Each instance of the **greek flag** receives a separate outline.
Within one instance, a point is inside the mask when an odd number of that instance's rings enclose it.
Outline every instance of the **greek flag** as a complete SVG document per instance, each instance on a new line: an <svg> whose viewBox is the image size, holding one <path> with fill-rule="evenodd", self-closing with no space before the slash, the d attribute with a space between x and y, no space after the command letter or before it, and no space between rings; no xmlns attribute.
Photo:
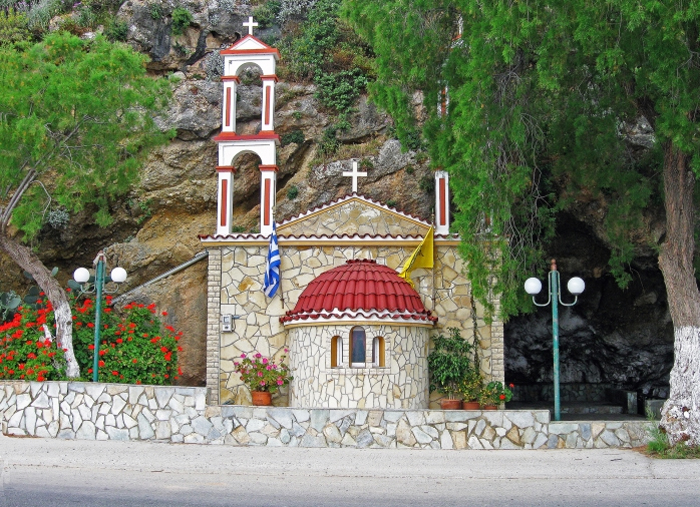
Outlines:
<svg viewBox="0 0 700 507"><path fill-rule="evenodd" d="M273 221L273 229L270 238L269 249L264 280L264 291L266 296L271 298L274 297L280 285L280 258L277 239L276 225Z"/></svg>

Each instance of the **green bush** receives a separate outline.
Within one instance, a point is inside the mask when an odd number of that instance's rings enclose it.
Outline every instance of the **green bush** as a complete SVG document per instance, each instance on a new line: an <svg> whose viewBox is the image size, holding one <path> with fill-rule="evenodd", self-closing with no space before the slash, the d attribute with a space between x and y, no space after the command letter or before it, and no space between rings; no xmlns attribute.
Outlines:
<svg viewBox="0 0 700 507"><path fill-rule="evenodd" d="M289 200L293 200L297 198L299 193L299 189L296 185L292 185L288 190L287 193L287 197Z"/></svg>
<svg viewBox="0 0 700 507"><path fill-rule="evenodd" d="M40 0L35 4L33 4L28 12L28 21L29 27L33 30L44 30L48 29L49 21L55 16L61 13L62 9L62 5L61 0Z"/></svg>
<svg viewBox="0 0 700 507"><path fill-rule="evenodd" d="M334 73L325 73L317 75L314 81L317 86L316 96L324 106L335 110L339 112L345 112L349 111L353 104L367 84L367 78L360 69L353 69L351 70L344 70Z"/></svg>
<svg viewBox="0 0 700 507"><path fill-rule="evenodd" d="M178 7L173 10L172 15L172 33L175 35L182 35L187 27L192 23L193 17L191 13L186 8Z"/></svg>
<svg viewBox="0 0 700 507"><path fill-rule="evenodd" d="M434 192L435 188L435 181L433 175L429 174L430 175L425 175L420 179L419 183L419 187L424 193L430 194Z"/></svg>
<svg viewBox="0 0 700 507"><path fill-rule="evenodd" d="M163 13L162 9L160 5L155 3L150 5L150 14L152 19L157 21L163 18Z"/></svg>
<svg viewBox="0 0 700 507"><path fill-rule="evenodd" d="M339 147L340 143L336 136L337 132L337 126L330 126L324 130L321 138L318 144L318 148L320 155L325 156L329 156L335 154Z"/></svg>
<svg viewBox="0 0 700 507"><path fill-rule="evenodd" d="M7 44L12 45L23 41L27 41L31 39L31 33L29 29L29 23L27 15L22 12L17 12L12 7L6 11L0 10L0 46Z"/></svg>
<svg viewBox="0 0 700 507"><path fill-rule="evenodd" d="M123 42L127 40L128 34L128 24L124 21L114 19L108 26L105 30L104 34L110 41L115 42Z"/></svg>
<svg viewBox="0 0 700 507"><path fill-rule="evenodd" d="M258 24L260 28L265 28L270 26L274 23L281 8L281 0L271 0L253 9L253 15Z"/></svg>
<svg viewBox="0 0 700 507"><path fill-rule="evenodd" d="M449 336L439 335L433 339L434 347L427 359L430 379L430 384L429 388L431 392L435 390L446 395L451 399L458 392L461 383L473 366L473 345L462 338L458 328L449 328Z"/></svg>
<svg viewBox="0 0 700 507"><path fill-rule="evenodd" d="M288 62L286 69L294 79L311 79L317 85L317 97L324 106L340 114L347 114L360 93L365 89L368 81L373 75L373 55L371 49L345 24L339 18L339 10L342 0L319 0L297 11L302 12L312 5L307 20L300 25L298 29L289 31L280 42L280 49L283 54L283 60Z"/></svg>
<svg viewBox="0 0 700 507"><path fill-rule="evenodd" d="M283 147L291 143L296 143L294 144L300 145L305 142L305 137L303 131L299 130L295 130L281 136L281 143Z"/></svg>

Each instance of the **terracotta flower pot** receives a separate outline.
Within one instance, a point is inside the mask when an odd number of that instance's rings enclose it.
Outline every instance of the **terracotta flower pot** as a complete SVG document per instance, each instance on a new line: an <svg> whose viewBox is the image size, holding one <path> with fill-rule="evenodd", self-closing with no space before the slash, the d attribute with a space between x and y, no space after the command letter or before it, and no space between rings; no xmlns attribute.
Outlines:
<svg viewBox="0 0 700 507"><path fill-rule="evenodd" d="M478 401L463 401L462 404L462 409L465 410L478 410L480 409L480 405Z"/></svg>
<svg viewBox="0 0 700 507"><path fill-rule="evenodd" d="M252 391L251 393L253 405L260 406L270 406L272 403L272 394L269 392L256 391Z"/></svg>
<svg viewBox="0 0 700 507"><path fill-rule="evenodd" d="M457 399L441 399L440 402L442 410L457 410L461 409L462 405L462 401Z"/></svg>
<svg viewBox="0 0 700 507"><path fill-rule="evenodd" d="M498 406L496 405L485 405L481 408L484 410L498 410Z"/></svg>

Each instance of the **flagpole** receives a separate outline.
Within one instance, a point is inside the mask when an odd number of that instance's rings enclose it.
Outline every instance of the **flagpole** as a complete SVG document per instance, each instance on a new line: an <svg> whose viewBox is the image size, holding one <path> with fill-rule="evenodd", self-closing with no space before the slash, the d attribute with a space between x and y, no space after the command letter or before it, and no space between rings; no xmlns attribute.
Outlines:
<svg viewBox="0 0 700 507"><path fill-rule="evenodd" d="M282 306L283 314L285 311L285 301L284 297L282 272L283 272L281 264L282 258L281 252L280 254L280 273L279 290ZM278 236L278 240L279 242L279 238Z"/></svg>
<svg viewBox="0 0 700 507"><path fill-rule="evenodd" d="M282 273L282 268L281 264L282 258L281 252L279 252L280 259L279 280L279 290L283 314L285 311L285 306L284 293L282 285L283 280ZM276 223L276 206L274 206L272 210L273 223L277 224ZM279 250L279 235L277 239L278 243L278 252Z"/></svg>
<svg viewBox="0 0 700 507"><path fill-rule="evenodd" d="M434 267L431 271L432 273L432 306L431 310L435 312L436 300L436 294L435 271ZM435 266L436 252L437 248L433 239L433 266ZM435 226L435 212L433 209L432 218L432 222Z"/></svg>

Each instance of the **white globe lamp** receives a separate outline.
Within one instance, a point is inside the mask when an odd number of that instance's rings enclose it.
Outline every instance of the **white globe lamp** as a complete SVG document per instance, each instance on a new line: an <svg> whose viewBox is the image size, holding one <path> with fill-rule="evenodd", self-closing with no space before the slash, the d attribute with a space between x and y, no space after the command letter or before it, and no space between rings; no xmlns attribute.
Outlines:
<svg viewBox="0 0 700 507"><path fill-rule="evenodd" d="M74 272L74 273L73 277L75 281L81 284L88 282L90 275L89 270L83 267L78 267Z"/></svg>
<svg viewBox="0 0 700 507"><path fill-rule="evenodd" d="M540 293L542 289L542 284L540 280L534 277L526 279L524 286L526 291L530 295L535 295Z"/></svg>
<svg viewBox="0 0 700 507"><path fill-rule="evenodd" d="M585 289L585 283L580 277L574 277L569 280L567 284L567 288L572 295L578 295L582 293Z"/></svg>
<svg viewBox="0 0 700 507"><path fill-rule="evenodd" d="M124 268L120 267L115 267L111 272L110 276L113 282L122 283L126 280L127 276L126 270Z"/></svg>

